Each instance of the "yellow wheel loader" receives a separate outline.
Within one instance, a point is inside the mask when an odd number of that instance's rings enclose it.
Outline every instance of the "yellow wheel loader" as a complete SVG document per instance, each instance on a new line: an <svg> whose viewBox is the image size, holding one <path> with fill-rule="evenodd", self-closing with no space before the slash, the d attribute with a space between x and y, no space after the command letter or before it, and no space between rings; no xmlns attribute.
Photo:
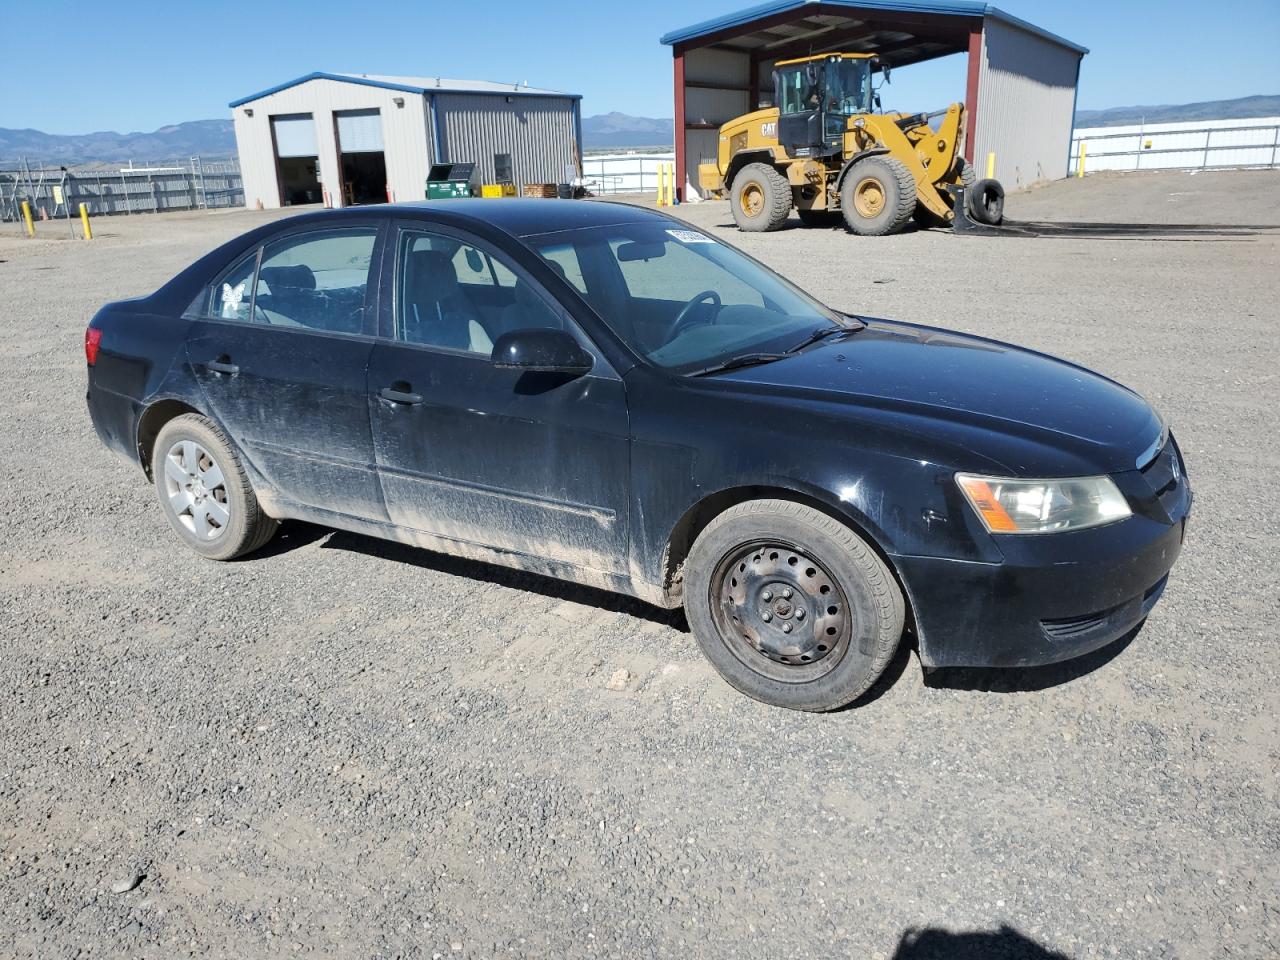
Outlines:
<svg viewBox="0 0 1280 960"><path fill-rule="evenodd" d="M995 180L978 181L962 156L965 107L957 102L936 115L881 113L872 74L879 68L887 81L890 69L873 54L833 53L779 62L774 70L775 106L738 117L720 128L716 162L699 164L699 187L715 195L729 197L736 226L747 232L779 229L794 207L806 225L834 225L841 218L853 233L871 236L892 234L912 219L925 226L950 224L956 217L949 185L964 186L969 216L987 225L1001 222L1004 192ZM929 124L939 118L936 130Z"/></svg>

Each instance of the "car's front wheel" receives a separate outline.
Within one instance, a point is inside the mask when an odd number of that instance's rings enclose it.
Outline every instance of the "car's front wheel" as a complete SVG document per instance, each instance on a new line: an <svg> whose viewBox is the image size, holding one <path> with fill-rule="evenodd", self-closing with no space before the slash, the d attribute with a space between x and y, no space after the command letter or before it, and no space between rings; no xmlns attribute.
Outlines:
<svg viewBox="0 0 1280 960"><path fill-rule="evenodd" d="M750 697L781 707L811 711L831 710L847 705L867 690L886 668L896 650L904 624L904 599L890 571L872 548L847 525L809 506L781 500L760 500L741 503L713 519L695 541L685 568L685 614L704 653L727 682Z"/></svg>
<svg viewBox="0 0 1280 960"><path fill-rule="evenodd" d="M194 551L212 560L229 560L258 549L272 538L279 523L264 513L236 454L222 430L210 420L197 414L186 414L169 421L157 435L153 452L152 471L161 508L181 540Z"/></svg>

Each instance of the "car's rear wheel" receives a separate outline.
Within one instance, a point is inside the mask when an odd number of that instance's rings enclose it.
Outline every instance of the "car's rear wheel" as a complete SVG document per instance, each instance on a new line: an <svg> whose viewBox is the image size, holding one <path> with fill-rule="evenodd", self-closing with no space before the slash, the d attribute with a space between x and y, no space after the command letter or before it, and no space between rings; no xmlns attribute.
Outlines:
<svg viewBox="0 0 1280 960"><path fill-rule="evenodd" d="M845 524L808 506L782 500L757 500L737 505L714 519L696 540L686 564L685 613L704 653L728 683L749 696L777 706L808 711L832 710L847 705L867 690L885 669L898 645L904 622L904 601L895 579L873 549Z"/></svg>
<svg viewBox="0 0 1280 960"><path fill-rule="evenodd" d="M162 510L181 540L194 551L212 560L228 560L259 549L276 533L278 522L264 514L236 453L220 427L198 414L184 414L168 422L160 431L154 445L152 471Z"/></svg>

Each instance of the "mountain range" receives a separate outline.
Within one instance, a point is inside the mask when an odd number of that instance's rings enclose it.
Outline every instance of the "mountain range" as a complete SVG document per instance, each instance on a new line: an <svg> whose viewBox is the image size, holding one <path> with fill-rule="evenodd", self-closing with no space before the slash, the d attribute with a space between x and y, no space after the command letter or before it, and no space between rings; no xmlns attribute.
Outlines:
<svg viewBox="0 0 1280 960"><path fill-rule="evenodd" d="M1219 100L1177 105L1166 105L1119 107L1100 110L1078 110L1075 117L1076 127L1112 126L1144 122L1149 123L1256 118L1280 116L1280 95L1264 96L1259 95L1227 100Z"/></svg>
<svg viewBox="0 0 1280 960"><path fill-rule="evenodd" d="M226 118L178 123L150 132L121 133L104 131L80 135L54 135L31 129L0 129L0 161L11 161L23 157L48 163L158 161L200 156L207 158L233 156L236 150L232 122ZM1076 126L1109 126L1144 121L1148 123L1275 116L1280 115L1280 96L1260 96L1178 105L1117 107L1104 110L1079 110L1076 115ZM584 148L588 150L631 147L671 147L673 131L672 119L638 117L616 112L582 118Z"/></svg>
<svg viewBox="0 0 1280 960"><path fill-rule="evenodd" d="M674 123L672 119L657 119L633 116L617 112L611 112L606 114L586 117L582 121L584 149L596 149L614 147L662 146L671 147L673 143Z"/></svg>
<svg viewBox="0 0 1280 960"><path fill-rule="evenodd" d="M23 157L48 163L155 161L200 156L207 158L234 156L236 151L232 122L228 119L185 122L164 127L152 132L117 133L111 130L78 135L55 135L32 129L0 129L0 160L13 160Z"/></svg>

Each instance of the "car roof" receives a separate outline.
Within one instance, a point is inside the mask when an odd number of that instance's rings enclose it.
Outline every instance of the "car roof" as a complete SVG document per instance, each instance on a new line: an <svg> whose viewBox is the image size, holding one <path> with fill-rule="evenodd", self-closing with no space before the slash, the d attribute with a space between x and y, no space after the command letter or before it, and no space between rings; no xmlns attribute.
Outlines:
<svg viewBox="0 0 1280 960"><path fill-rule="evenodd" d="M567 230L640 222L670 223L673 219L656 211L624 203L576 200L504 198L500 199L457 199L407 202L345 208L338 210L312 212L293 219L297 222L372 216L442 222L464 227L470 224L484 224L516 237L525 237Z"/></svg>

